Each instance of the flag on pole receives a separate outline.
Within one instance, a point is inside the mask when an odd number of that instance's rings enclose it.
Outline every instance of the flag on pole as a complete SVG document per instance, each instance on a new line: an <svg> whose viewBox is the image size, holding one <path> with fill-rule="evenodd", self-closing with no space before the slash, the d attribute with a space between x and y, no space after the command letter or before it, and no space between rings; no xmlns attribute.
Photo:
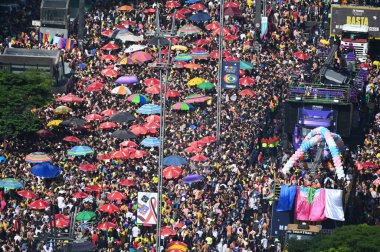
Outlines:
<svg viewBox="0 0 380 252"><path fill-rule="evenodd" d="M340 221L345 221L342 198L343 198L343 192L342 190L334 189L325 189L326 206L325 207L325 214L327 218Z"/></svg>

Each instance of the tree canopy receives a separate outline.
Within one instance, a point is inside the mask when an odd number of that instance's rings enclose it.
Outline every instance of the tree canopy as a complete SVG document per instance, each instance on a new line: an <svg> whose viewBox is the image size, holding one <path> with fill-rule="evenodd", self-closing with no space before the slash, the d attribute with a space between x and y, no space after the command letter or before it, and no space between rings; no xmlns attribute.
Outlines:
<svg viewBox="0 0 380 252"><path fill-rule="evenodd" d="M51 101L52 97L52 81L50 77L43 73L36 71L30 71L18 74L12 73L8 71L0 70L0 137L15 137L34 132L40 129L41 123L37 116L31 112L31 109L42 107Z"/></svg>
<svg viewBox="0 0 380 252"><path fill-rule="evenodd" d="M369 252L375 252L380 251L380 227L376 226L369 226L365 224L355 225L346 226L339 228L335 230L330 234L319 235L315 236L312 240L308 241L297 241L293 240L289 241L288 246L288 251L291 252L305 251L310 252L360 252L364 251Z"/></svg>

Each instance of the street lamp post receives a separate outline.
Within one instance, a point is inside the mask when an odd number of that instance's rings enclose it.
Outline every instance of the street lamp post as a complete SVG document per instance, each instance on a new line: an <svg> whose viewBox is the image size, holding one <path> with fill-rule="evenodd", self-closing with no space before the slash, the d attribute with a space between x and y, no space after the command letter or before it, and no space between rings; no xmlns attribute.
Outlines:
<svg viewBox="0 0 380 252"><path fill-rule="evenodd" d="M222 85L222 77L223 57L223 38L224 18L224 0L220 0L220 21L219 44L219 60L218 75L217 96L217 123L216 136L218 143L220 140L221 120L221 99L222 91L221 93Z"/></svg>

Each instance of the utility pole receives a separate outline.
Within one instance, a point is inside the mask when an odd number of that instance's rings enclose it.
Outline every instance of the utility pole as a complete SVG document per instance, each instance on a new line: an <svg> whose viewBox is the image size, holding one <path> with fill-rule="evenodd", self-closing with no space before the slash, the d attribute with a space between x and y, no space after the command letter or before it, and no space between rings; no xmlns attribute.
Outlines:
<svg viewBox="0 0 380 252"><path fill-rule="evenodd" d="M156 45L158 49L158 54L159 60L158 64L151 64L149 65L160 69L159 70L160 92L160 137L159 135L160 143L159 148L158 171L158 195L157 226L156 251L161 252L161 238L162 216L162 181L163 159L164 150L165 130L166 104L166 89L171 66L171 50L172 42L171 37L174 36L175 24L175 17L178 10L175 10L173 17L171 30L169 34L162 32L160 28L159 15L159 7L156 10L156 30L154 34L154 38L150 41L154 41L154 45ZM162 58L162 46L168 42L164 37L170 38L169 45L169 50L167 59L167 63L163 63ZM165 78L163 78L163 70L165 70Z"/></svg>
<svg viewBox="0 0 380 252"><path fill-rule="evenodd" d="M85 27L84 20L84 0L79 0L78 20L78 42L79 48L83 53L83 49L84 33L84 25Z"/></svg>
<svg viewBox="0 0 380 252"><path fill-rule="evenodd" d="M219 62L218 75L217 96L217 122L216 137L218 142L220 141L221 121L221 99L222 91L221 93L222 85L222 78L223 58L223 42L224 14L224 0L220 0L220 22L219 43Z"/></svg>

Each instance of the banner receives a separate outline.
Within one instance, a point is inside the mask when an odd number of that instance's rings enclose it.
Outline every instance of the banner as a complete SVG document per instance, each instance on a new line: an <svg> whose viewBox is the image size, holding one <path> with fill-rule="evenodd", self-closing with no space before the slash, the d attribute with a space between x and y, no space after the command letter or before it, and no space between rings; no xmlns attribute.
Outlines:
<svg viewBox="0 0 380 252"><path fill-rule="evenodd" d="M378 18L380 18L380 8L373 8L361 6L348 6L332 5L331 10L330 35L332 36L336 34L340 35L342 32L342 28L344 24L355 25L365 25L369 27L369 34L371 37L380 38L380 23Z"/></svg>
<svg viewBox="0 0 380 252"><path fill-rule="evenodd" d="M268 17L262 17L261 20L261 32L260 37L262 40L267 33L268 29Z"/></svg>
<svg viewBox="0 0 380 252"><path fill-rule="evenodd" d="M157 224L158 201L158 195L157 193L145 192L138 192L138 202L137 219L137 223L147 225L153 225Z"/></svg>
<svg viewBox="0 0 380 252"><path fill-rule="evenodd" d="M276 211L291 211L293 208L294 201L297 189L297 187L295 186L282 185L281 188L280 195L277 206Z"/></svg>
<svg viewBox="0 0 380 252"><path fill-rule="evenodd" d="M222 65L222 88L227 89L238 89L239 87L239 79L240 63L237 61L231 61L227 62L223 62Z"/></svg>
<svg viewBox="0 0 380 252"><path fill-rule="evenodd" d="M68 39L57 36L44 33L40 33L39 36L40 42L44 44L45 43L53 44L58 46L59 49L64 49L68 51L70 51L74 48L76 41L73 39Z"/></svg>
<svg viewBox="0 0 380 252"><path fill-rule="evenodd" d="M343 192L342 190L334 189L325 189L326 204L325 209L325 214L327 218L340 221L345 221L344 213L343 208Z"/></svg>

